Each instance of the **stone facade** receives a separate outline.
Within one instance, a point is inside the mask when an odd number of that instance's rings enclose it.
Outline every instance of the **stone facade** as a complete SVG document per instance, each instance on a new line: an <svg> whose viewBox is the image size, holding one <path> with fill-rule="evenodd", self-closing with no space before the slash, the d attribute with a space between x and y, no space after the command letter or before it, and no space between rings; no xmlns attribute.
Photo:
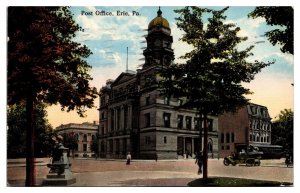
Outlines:
<svg viewBox="0 0 300 193"><path fill-rule="evenodd" d="M229 155L235 151L235 144L248 144L246 145L264 144L271 145L271 119L269 115L267 107L251 103L240 109L235 113L225 113L218 117L219 125L219 130L220 152L220 156L223 157Z"/></svg>
<svg viewBox="0 0 300 193"><path fill-rule="evenodd" d="M60 126L56 128L55 132L60 135L64 137L64 138L73 137L78 140L77 145L73 151L70 151L72 157L94 157L96 153L91 151L91 147L92 141L97 139L98 131L98 126L97 122L91 123L85 122L81 124L70 123L64 125L60 125Z"/></svg>
<svg viewBox="0 0 300 193"><path fill-rule="evenodd" d="M143 53L145 57L145 62L142 68L136 72L128 71L122 73L114 80L108 80L105 86L100 89L99 151L100 157L111 158L125 158L126 152L131 152L133 159L141 158L142 159L174 159L192 156L196 152L200 150L200 139L199 135L200 122L195 110L181 108L180 105L185 99L172 98L168 98L161 96L158 90L158 82L160 78L158 74L161 68L172 63L174 59L174 53L172 47L173 40L168 21L162 17L162 13L159 8L157 17L150 22L148 28L148 34L146 38L147 46ZM209 156L218 156L218 118L209 116L209 122L210 126L209 131L208 148Z"/></svg>

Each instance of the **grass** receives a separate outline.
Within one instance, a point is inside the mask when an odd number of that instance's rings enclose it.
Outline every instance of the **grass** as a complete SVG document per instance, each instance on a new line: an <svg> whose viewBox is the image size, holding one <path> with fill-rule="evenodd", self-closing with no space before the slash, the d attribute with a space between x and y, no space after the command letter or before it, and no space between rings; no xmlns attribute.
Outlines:
<svg viewBox="0 0 300 193"><path fill-rule="evenodd" d="M202 179L197 179L188 183L188 186L193 187L270 187L289 186L293 186L293 183L283 182L272 181L256 180L239 178L221 177L211 177L206 180Z"/></svg>

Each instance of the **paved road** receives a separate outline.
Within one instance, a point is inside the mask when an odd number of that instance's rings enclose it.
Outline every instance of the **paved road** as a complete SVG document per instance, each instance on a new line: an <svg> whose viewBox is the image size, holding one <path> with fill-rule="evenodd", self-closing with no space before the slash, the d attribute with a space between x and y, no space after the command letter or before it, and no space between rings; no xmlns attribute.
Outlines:
<svg viewBox="0 0 300 193"><path fill-rule="evenodd" d="M76 178L77 182L70 186L187 186L188 183L200 177L197 173L197 166L192 159L186 160L153 161L145 160L133 160L132 164L128 166L125 164L125 160L105 160L83 159L72 160L72 170ZM238 177L252 179L270 180L284 182L293 182L293 168L287 168L284 164L284 160L272 160L262 161L261 167L233 166L225 166L222 164L222 160L213 159L208 161L208 176ZM24 164L20 160L20 163L16 162L8 163L7 172L8 181L11 186L24 186L25 172ZM45 164L49 161L44 159L38 163L36 167L37 185L40 185L43 179L49 171Z"/></svg>

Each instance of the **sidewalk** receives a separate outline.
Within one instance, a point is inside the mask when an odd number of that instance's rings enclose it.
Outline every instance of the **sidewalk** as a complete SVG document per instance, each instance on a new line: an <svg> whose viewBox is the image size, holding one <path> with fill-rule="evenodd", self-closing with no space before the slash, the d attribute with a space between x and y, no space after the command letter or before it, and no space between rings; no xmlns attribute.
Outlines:
<svg viewBox="0 0 300 193"><path fill-rule="evenodd" d="M157 162L154 160L132 160L131 165L126 165L125 159L121 160L91 159L77 159L71 159L72 166L71 169L78 182L70 186L187 186L187 183L200 177L197 173L198 168L193 159L167 160L158 160ZM293 178L294 168L287 168L284 164L284 159L278 160L262 160L261 166L249 167L244 165L238 166L224 166L223 159L208 159L208 173L210 177L216 176L230 177L234 177L251 179L266 180L284 182L293 182ZM26 168L24 160L8 160L7 173L7 179L11 184L11 186L24 186ZM37 159L36 171L37 185L39 186L50 170L46 165L50 159L46 159Z"/></svg>

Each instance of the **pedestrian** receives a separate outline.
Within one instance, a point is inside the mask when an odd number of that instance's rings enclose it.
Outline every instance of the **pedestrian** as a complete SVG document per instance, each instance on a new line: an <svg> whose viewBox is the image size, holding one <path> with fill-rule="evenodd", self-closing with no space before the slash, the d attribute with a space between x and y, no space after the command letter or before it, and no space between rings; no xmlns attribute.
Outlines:
<svg viewBox="0 0 300 193"><path fill-rule="evenodd" d="M127 160L126 165L130 165L131 157L131 155L129 151L127 155Z"/></svg>
<svg viewBox="0 0 300 193"><path fill-rule="evenodd" d="M158 157L158 156L159 155L155 154L155 159L157 163Z"/></svg>
<svg viewBox="0 0 300 193"><path fill-rule="evenodd" d="M196 158L195 163L196 164L198 165L198 175L202 173L203 158L203 157L201 150L199 153L196 153L195 160Z"/></svg>

